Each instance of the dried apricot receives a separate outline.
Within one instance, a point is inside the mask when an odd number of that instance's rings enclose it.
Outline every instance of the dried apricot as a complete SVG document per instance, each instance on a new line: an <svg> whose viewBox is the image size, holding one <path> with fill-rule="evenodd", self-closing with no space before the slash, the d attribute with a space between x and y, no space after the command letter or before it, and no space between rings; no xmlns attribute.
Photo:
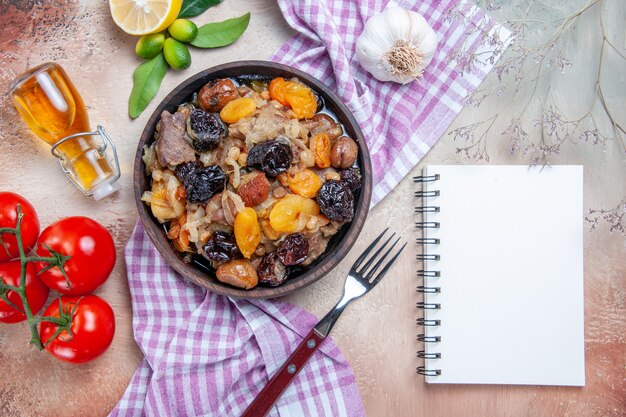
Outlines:
<svg viewBox="0 0 626 417"><path fill-rule="evenodd" d="M328 135L324 133L320 133L311 137L309 144L309 148L314 155L315 160L315 164L320 168L327 168L331 166L331 145L330 140Z"/></svg>
<svg viewBox="0 0 626 417"><path fill-rule="evenodd" d="M238 98L228 102L223 108L220 112L220 117L225 123L232 124L243 118L250 116L256 109L256 103L254 99L250 98L242 97L244 98Z"/></svg>
<svg viewBox="0 0 626 417"><path fill-rule="evenodd" d="M285 94L285 99L289 104L293 111L299 119L308 118L312 118L317 111L318 106L316 96L310 88L302 84L294 82L286 82L288 83Z"/></svg>
<svg viewBox="0 0 626 417"><path fill-rule="evenodd" d="M167 234L168 238L173 241L172 242L175 248L180 252L186 252L191 251L189 244L190 244L190 239L189 241L190 234L188 230L182 228L182 226L186 224L187 220L187 216L184 212L177 220L173 220L170 224L170 228Z"/></svg>
<svg viewBox="0 0 626 417"><path fill-rule="evenodd" d="M288 83L285 79L281 77L277 77L272 80L269 85L269 94L271 99L277 101L286 106L290 105L289 104L285 97L286 88Z"/></svg>
<svg viewBox="0 0 626 417"><path fill-rule="evenodd" d="M310 88L303 84L292 81L287 81L283 78L279 77L274 79L270 82L269 89L270 98L279 102L285 106L289 106L299 119L308 118L312 118L317 111L318 106L316 96Z"/></svg>
<svg viewBox="0 0 626 417"><path fill-rule="evenodd" d="M258 276L256 271L248 259L240 259L239 260L235 260L224 263L219 266L216 271L216 276L219 281L241 288L250 289L256 286L258 282Z"/></svg>
<svg viewBox="0 0 626 417"><path fill-rule="evenodd" d="M234 225L234 232L236 241L239 248L244 257L249 259L255 251L260 242L260 230L257 215L254 209L248 207L243 210L238 212L235 218Z"/></svg>
<svg viewBox="0 0 626 417"><path fill-rule="evenodd" d="M293 175L286 173L286 181L289 188L293 193L306 198L313 198L322 185L322 182L320 178L316 173L309 169L305 169L297 172Z"/></svg>
<svg viewBox="0 0 626 417"><path fill-rule="evenodd" d="M288 194L277 202L272 209L269 216L271 228L278 232L291 233L303 231L310 216L319 214L320 208L314 200L293 194Z"/></svg>

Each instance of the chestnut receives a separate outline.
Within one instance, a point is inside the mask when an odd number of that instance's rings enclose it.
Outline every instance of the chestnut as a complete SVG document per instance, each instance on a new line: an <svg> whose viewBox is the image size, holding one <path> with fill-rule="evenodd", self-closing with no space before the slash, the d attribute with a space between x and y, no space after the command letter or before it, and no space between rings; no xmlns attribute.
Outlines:
<svg viewBox="0 0 626 417"><path fill-rule="evenodd" d="M354 140L346 136L342 136L337 139L331 150L330 161L331 159L331 165L336 168L345 169L351 167L356 160L358 153L358 146Z"/></svg>

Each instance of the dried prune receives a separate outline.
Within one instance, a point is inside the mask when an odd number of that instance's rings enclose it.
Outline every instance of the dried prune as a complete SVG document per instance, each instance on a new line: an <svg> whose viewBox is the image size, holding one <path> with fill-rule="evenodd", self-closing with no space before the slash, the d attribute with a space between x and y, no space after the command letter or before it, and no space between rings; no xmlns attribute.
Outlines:
<svg viewBox="0 0 626 417"><path fill-rule="evenodd" d="M218 115L206 112L200 109L195 109L190 114L187 132L192 139L192 145L195 151L199 153L215 149L219 144L221 139L226 136L226 128Z"/></svg>
<svg viewBox="0 0 626 417"><path fill-rule="evenodd" d="M187 202L192 203L205 203L216 194L223 191L226 183L227 177L222 168L217 165L213 165L203 168L197 168L189 174L183 182L185 189Z"/></svg>
<svg viewBox="0 0 626 417"><path fill-rule="evenodd" d="M361 177L357 169L347 169L339 172L340 177L342 183L346 184L354 195L358 189L359 190L361 186Z"/></svg>
<svg viewBox="0 0 626 417"><path fill-rule="evenodd" d="M175 169L175 173L180 182L184 184L195 170L201 168L201 165L196 161L188 162L177 165Z"/></svg>
<svg viewBox="0 0 626 417"><path fill-rule="evenodd" d="M354 216L354 198L352 192L345 183L334 180L327 180L318 191L316 199L322 213L332 220L343 222L347 222L352 220Z"/></svg>
<svg viewBox="0 0 626 417"><path fill-rule="evenodd" d="M276 252L278 257L283 264L288 266L297 265L303 262L308 258L309 246L307 239L303 235L298 233L289 235L282 241L277 251Z"/></svg>
<svg viewBox="0 0 626 417"><path fill-rule="evenodd" d="M290 146L286 143L276 140L261 143L256 145L249 151L246 162L247 166L261 170L269 176L274 177L288 169L293 159L293 154Z"/></svg>
<svg viewBox="0 0 626 417"><path fill-rule="evenodd" d="M273 287L281 285L288 277L288 271L285 265L279 259L276 252L272 252L263 256L263 257L257 269L257 273L259 282Z"/></svg>
<svg viewBox="0 0 626 417"><path fill-rule="evenodd" d="M242 255L238 248L234 235L230 233L222 231L215 231L210 237L207 242L203 247L206 256L209 260L221 262L241 258Z"/></svg>

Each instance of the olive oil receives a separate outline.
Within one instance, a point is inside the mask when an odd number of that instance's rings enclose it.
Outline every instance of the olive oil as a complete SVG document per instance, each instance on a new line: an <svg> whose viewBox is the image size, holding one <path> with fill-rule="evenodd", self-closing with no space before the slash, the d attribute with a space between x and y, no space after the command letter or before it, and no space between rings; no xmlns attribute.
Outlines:
<svg viewBox="0 0 626 417"><path fill-rule="evenodd" d="M90 128L87 112L81 97L62 67L55 63L46 63L30 70L13 81L10 88L10 95L17 110L32 131L50 145L54 145L65 137L75 134L89 132ZM113 184L117 178L107 158L98 148L92 136L81 135L57 145L56 153L62 160L62 165L78 186L85 192L99 199L117 191Z"/></svg>

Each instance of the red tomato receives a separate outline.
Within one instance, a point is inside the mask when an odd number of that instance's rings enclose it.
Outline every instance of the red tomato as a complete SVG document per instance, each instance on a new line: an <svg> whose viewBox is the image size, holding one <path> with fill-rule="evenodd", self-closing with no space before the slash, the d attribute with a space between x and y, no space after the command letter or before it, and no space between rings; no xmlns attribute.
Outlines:
<svg viewBox="0 0 626 417"><path fill-rule="evenodd" d="M25 199L19 195L11 192L0 192L0 228L12 228L16 227L17 219L17 205L19 204L24 215L21 224L21 232L25 253L28 253L36 244L40 226L38 217L32 205ZM0 235L0 240L4 242L6 249L0 243L0 262L5 262L19 257L19 252L16 237L12 234L6 233Z"/></svg>
<svg viewBox="0 0 626 417"><path fill-rule="evenodd" d="M110 274L114 266L116 258L115 246L112 238L108 230L95 221L85 217L68 217L50 225L44 229L40 237L36 252L40 256L47 257L51 255L46 246L66 256L72 257L64 264L64 269L69 279L69 288L64 276L58 267L54 267L44 272L40 272L40 277L47 286L63 294L77 295L90 293L104 283ZM49 265L39 261L36 265L38 273Z"/></svg>
<svg viewBox="0 0 626 417"><path fill-rule="evenodd" d="M61 360L73 363L81 363L89 361L104 353L111 343L115 332L115 320L113 310L107 302L95 295L88 295L84 296L63 296L51 303L44 312L43 316L60 317L66 317L69 322L69 329L72 334L65 330L61 331L57 337L50 341L60 325L45 321L41 321L39 329L41 341L52 355Z"/></svg>
<svg viewBox="0 0 626 417"><path fill-rule="evenodd" d="M35 272L35 268L32 263L28 263L26 270L26 294L29 306L34 315L42 308L46 301L49 293L49 288L45 286L37 276ZM26 319L26 315L23 311L23 304L20 296L13 291L8 291L6 295L8 300L21 310L18 310L0 298L0 322L9 323L14 323L22 321ZM6 284L18 287L20 282L21 264L20 260L16 260L0 264L0 280Z"/></svg>

